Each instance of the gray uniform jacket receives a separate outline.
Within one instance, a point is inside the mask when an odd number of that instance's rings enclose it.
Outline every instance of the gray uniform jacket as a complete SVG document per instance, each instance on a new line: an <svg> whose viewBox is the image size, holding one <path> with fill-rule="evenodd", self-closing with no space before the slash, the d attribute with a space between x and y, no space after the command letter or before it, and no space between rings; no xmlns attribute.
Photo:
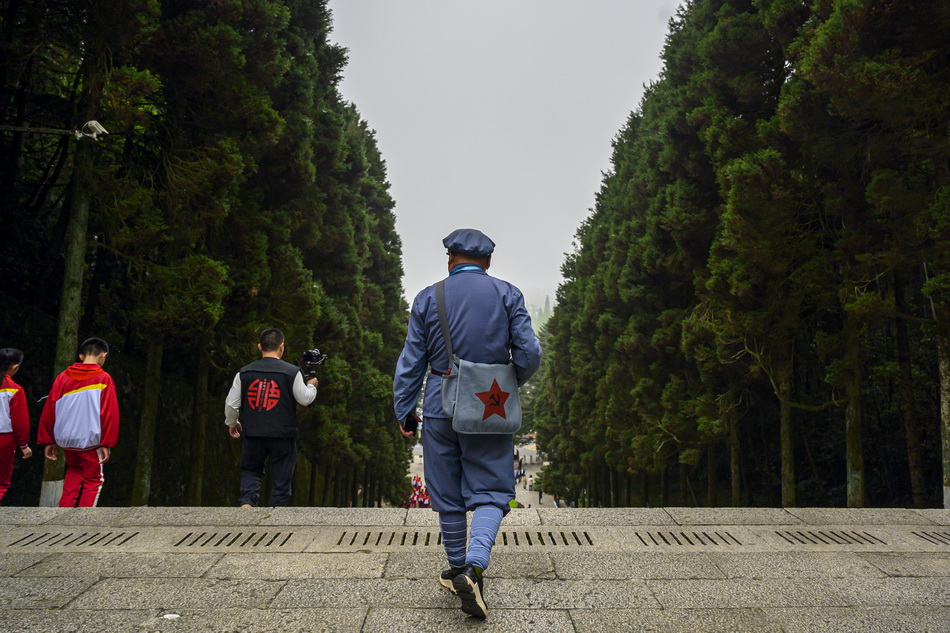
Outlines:
<svg viewBox="0 0 950 633"><path fill-rule="evenodd" d="M445 299L449 330L454 352L459 358L478 363L502 364L511 361L515 366L519 386L528 380L539 367L541 358L540 344L533 330L521 291L510 283L490 276L482 269L471 264L459 264L445 281ZM413 302L406 340L397 364L394 379L394 407L397 420L403 421L415 408L424 378L428 376L422 417L447 417L441 405L441 377L429 372L429 367L440 374L448 369L448 358L440 327L436 305L434 285L420 291Z"/></svg>

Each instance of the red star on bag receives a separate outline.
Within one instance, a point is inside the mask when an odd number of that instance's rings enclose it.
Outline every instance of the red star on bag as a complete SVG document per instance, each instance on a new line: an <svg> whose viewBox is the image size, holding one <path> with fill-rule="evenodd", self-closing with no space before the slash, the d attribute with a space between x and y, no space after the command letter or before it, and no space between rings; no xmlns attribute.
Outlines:
<svg viewBox="0 0 950 633"><path fill-rule="evenodd" d="M493 384L489 391L474 394L484 403L485 407L483 421L495 413L504 419L508 419L506 417L504 405L510 394L502 391L498 385L497 380L493 380Z"/></svg>

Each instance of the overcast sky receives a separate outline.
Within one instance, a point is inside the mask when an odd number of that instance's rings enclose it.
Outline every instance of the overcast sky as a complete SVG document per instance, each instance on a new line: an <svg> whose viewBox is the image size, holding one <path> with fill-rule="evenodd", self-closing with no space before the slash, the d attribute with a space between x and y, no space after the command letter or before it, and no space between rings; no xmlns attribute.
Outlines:
<svg viewBox="0 0 950 633"><path fill-rule="evenodd" d="M334 29L330 39L350 50L341 89L344 98L354 103L376 133L396 204L397 230L403 242L404 286L407 299L446 274L442 238L457 228L477 228L497 242L491 273L522 288L529 304L543 305L546 294L553 301L565 253L572 251L575 232L592 207L611 154L611 141L640 101L644 85L656 79L661 68L659 57L676 0L330 0Z"/></svg>

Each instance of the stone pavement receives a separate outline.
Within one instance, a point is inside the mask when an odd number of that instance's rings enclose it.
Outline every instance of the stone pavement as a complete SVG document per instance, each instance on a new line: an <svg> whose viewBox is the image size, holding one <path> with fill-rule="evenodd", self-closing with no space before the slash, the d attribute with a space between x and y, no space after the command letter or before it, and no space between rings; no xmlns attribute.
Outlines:
<svg viewBox="0 0 950 633"><path fill-rule="evenodd" d="M804 633L845 632L950 632L950 510L721 508L585 509L536 508L513 511L504 522L486 580L487 621L472 620L457 610L457 600L435 580L443 565L435 512L424 510L307 508L259 509L221 508L119 508L69 509L0 507L0 631L139 632L145 631L258 632L412 632L476 630L482 632L610 632L614 631Z"/></svg>

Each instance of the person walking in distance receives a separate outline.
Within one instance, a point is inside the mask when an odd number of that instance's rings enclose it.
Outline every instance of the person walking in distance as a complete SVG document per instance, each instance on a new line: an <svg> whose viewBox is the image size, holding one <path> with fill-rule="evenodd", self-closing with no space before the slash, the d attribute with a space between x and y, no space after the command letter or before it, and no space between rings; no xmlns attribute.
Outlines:
<svg viewBox="0 0 950 633"><path fill-rule="evenodd" d="M108 343L98 338L89 338L80 345L78 356L80 362L72 364L55 379L41 415L36 443L45 446L44 453L47 459L54 461L58 459L57 447L63 448L66 465L62 494L59 507L93 507L97 505L104 479L103 466L110 458L112 448L118 443L119 411L115 385L111 376L102 369L109 351Z"/></svg>
<svg viewBox="0 0 950 633"><path fill-rule="evenodd" d="M30 422L26 398L23 388L13 381L13 377L18 371L23 360L23 352L14 348L1 348L0 353L0 374L2 381L0 388L0 500L1 502L10 484L17 451L21 453L23 459L29 459L32 455L32 450L29 446Z"/></svg>
<svg viewBox="0 0 950 633"><path fill-rule="evenodd" d="M456 434L451 421L442 407L441 384L450 362L440 324L434 284L421 291L413 301L406 340L394 374L394 409L404 435L411 438L415 432L406 429L407 421L411 428L420 421L414 410L424 379L428 379L425 391L422 438L425 478L433 510L439 513L440 528L449 566L440 576L440 583L458 594L463 612L477 617L486 618L483 571L489 566L490 553L502 520L510 509L509 502L516 496L512 464L513 438L511 434ZM449 276L444 281L446 318L454 354L474 363L513 364L519 387L540 367L541 350L518 287L488 275L495 243L480 231L460 228L442 240L447 250ZM470 541L467 536L467 511L473 511Z"/></svg>
<svg viewBox="0 0 950 633"><path fill-rule="evenodd" d="M239 504L243 507L257 507L266 460L269 456L272 484L270 503L275 507L289 505L293 474L296 461L296 442L297 432L296 403L307 407L317 396L318 379L314 377L305 381L298 367L280 360L285 351L283 334L278 329L266 329L261 333L258 346L262 358L242 368L236 375L226 399L225 420L230 436L236 439L242 438L241 473Z"/></svg>

